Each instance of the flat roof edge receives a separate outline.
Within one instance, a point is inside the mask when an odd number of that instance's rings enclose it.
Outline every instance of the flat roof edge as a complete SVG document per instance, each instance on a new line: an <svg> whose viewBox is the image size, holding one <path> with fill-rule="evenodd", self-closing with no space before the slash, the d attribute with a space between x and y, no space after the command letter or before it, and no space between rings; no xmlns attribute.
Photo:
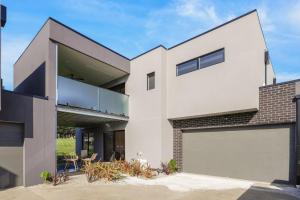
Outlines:
<svg viewBox="0 0 300 200"><path fill-rule="evenodd" d="M255 12L257 12L257 9L253 9L255 10L252 10L235 18L228 21L213 28L208 30L193 37L177 44L167 49L169 50L181 45L194 39L206 34L222 27L233 22L242 18Z"/></svg>
<svg viewBox="0 0 300 200"><path fill-rule="evenodd" d="M132 58L131 59L121 54L102 44L79 32L74 29L55 19L51 17L49 17L34 37L29 44L22 53L14 64L15 65L23 55L37 36L41 31L47 23L50 20L62 26L79 35L100 46L108 50L129 61L131 61L154 50L157 48L161 47L165 49L165 50L169 50L181 45L190 41L206 34L220 28L237 20L255 12L257 12L257 8L235 18L224 23L206 31L195 36L177 44L168 48L162 45L161 44L136 56Z"/></svg>
<svg viewBox="0 0 300 200"><path fill-rule="evenodd" d="M79 35L100 46L112 52L113 53L114 53L128 60L130 60L129 58L119 53L104 45L85 35L74 29L69 26L68 26L61 22L51 17L50 16L48 20L50 20L62 26Z"/></svg>
<svg viewBox="0 0 300 200"><path fill-rule="evenodd" d="M169 50L181 45L199 37L200 37L206 34L222 27L233 22L242 18L255 12L257 12L257 9L254 9L237 17L219 25L213 28L199 34L181 42L168 48L162 45L161 44L152 48L151 49L144 52L130 59L131 60L133 60L139 57L148 53L157 48L161 47L167 50Z"/></svg>

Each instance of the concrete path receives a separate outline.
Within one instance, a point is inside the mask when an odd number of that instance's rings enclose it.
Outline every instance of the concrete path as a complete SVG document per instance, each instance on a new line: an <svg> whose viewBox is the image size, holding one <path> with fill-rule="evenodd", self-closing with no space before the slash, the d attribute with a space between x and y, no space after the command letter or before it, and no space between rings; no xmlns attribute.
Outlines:
<svg viewBox="0 0 300 200"><path fill-rule="evenodd" d="M193 188L189 190L182 191L175 189L170 189L165 184L166 180L162 181L162 185L150 184L149 185L138 183L134 184L123 181L116 183L106 183L98 181L91 184L87 182L83 175L81 175L72 177L67 183L61 185L55 186L44 184L26 188L20 187L0 191L0 200L59 200L63 199L80 200L86 199L91 200L97 199L106 200L122 199L127 200L137 199L146 200L160 199L167 200L191 199L199 200L203 199L208 200L215 200L219 199L226 200L269 200L267 199L277 200L281 199L292 200L300 199L300 195L298 197L298 190L294 188L286 188L279 190L277 186L276 188L254 185L250 185L246 189L244 182L241 187L224 189L220 188L209 189L206 184L205 188ZM186 176L181 174L173 177L168 177L180 182L180 178L187 183ZM158 178L159 180L166 177ZM220 178L222 183L223 179L224 178ZM231 183L233 180L229 180ZM201 181L198 183L202 184Z"/></svg>

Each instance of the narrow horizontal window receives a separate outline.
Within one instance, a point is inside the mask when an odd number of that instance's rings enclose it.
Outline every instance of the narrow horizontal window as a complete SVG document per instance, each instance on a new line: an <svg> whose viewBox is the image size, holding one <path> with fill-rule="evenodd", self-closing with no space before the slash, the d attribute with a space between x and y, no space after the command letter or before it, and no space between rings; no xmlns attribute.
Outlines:
<svg viewBox="0 0 300 200"><path fill-rule="evenodd" d="M147 90L151 90L155 88L155 72L154 72L147 74Z"/></svg>
<svg viewBox="0 0 300 200"><path fill-rule="evenodd" d="M224 49L223 49L216 51L205 55L200 57L199 59L200 65L200 69L203 68L213 65L223 62L224 62L225 58L224 53Z"/></svg>
<svg viewBox="0 0 300 200"><path fill-rule="evenodd" d="M184 63L177 65L176 74L178 76L194 71L198 69L199 69L198 64L198 59L193 59L195 60L188 61Z"/></svg>

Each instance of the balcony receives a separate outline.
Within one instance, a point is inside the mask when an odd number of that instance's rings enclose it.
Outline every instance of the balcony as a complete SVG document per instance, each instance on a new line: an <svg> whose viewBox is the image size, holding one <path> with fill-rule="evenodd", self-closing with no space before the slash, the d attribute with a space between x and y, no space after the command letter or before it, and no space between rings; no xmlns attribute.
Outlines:
<svg viewBox="0 0 300 200"><path fill-rule="evenodd" d="M119 93L92 85L84 83L71 79L60 76L57 76L57 90L58 94L57 105L63 105L91 110L107 114L122 116L128 116L128 96L123 94Z"/></svg>

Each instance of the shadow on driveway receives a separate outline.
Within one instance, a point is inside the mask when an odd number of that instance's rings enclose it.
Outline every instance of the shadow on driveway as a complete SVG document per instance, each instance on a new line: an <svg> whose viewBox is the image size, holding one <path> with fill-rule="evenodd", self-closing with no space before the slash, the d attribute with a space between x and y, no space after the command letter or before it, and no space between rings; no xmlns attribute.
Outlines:
<svg viewBox="0 0 300 200"><path fill-rule="evenodd" d="M284 190L282 191L277 189L273 189L262 187L256 186L252 186L242 194L237 200L284 200L299 200L300 198L300 196L297 197L295 196L296 194L289 193L289 191L284 191L285 189L284 187L280 189ZM300 192L300 190L298 193L299 196Z"/></svg>

